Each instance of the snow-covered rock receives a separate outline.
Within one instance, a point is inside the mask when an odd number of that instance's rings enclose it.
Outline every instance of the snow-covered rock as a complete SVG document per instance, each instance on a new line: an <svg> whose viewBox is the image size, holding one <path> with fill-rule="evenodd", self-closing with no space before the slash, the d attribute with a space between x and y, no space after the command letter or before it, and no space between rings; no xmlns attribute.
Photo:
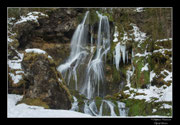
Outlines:
<svg viewBox="0 0 180 125"><path fill-rule="evenodd" d="M21 16L21 19L16 22L15 25L18 24L29 21L33 21L38 23L38 19L40 16L44 16L48 17L49 16L40 12L30 12L25 16Z"/></svg>

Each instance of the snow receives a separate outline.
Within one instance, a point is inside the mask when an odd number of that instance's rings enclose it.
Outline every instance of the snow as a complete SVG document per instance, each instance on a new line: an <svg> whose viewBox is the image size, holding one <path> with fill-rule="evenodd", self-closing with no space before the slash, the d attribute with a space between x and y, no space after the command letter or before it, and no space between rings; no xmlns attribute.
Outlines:
<svg viewBox="0 0 180 125"><path fill-rule="evenodd" d="M117 26L115 26L114 38L113 42L118 42L118 38L117 37L119 36L119 32L117 30Z"/></svg>
<svg viewBox="0 0 180 125"><path fill-rule="evenodd" d="M12 69L23 69L21 67L21 63L23 59L24 55L23 53L19 53L19 52L15 50L17 52L18 56L20 59L16 60L9 60L8 58L8 66Z"/></svg>
<svg viewBox="0 0 180 125"><path fill-rule="evenodd" d="M132 38L129 38L127 34L128 33L124 31L124 32L121 43L123 44L127 44L125 43L129 40L132 40Z"/></svg>
<svg viewBox="0 0 180 125"><path fill-rule="evenodd" d="M8 117L14 118L15 117L40 117L38 118L47 117L91 117L90 115L78 112L67 110L59 110L47 109L42 108L44 107L36 106L32 106L25 104L20 104L16 105L17 101L21 100L24 97L20 95L10 94L8 94Z"/></svg>
<svg viewBox="0 0 180 125"><path fill-rule="evenodd" d="M32 49L26 49L25 52L28 53L35 53L42 54L46 54L46 52L40 49L34 48Z"/></svg>
<svg viewBox="0 0 180 125"><path fill-rule="evenodd" d="M161 104L163 105L159 108L163 108L167 109L172 108L172 106L168 104Z"/></svg>
<svg viewBox="0 0 180 125"><path fill-rule="evenodd" d="M25 52L28 53L32 53L43 54L47 54L45 51L37 48L33 48L31 49L26 49ZM48 57L48 58L53 59L49 54Z"/></svg>
<svg viewBox="0 0 180 125"><path fill-rule="evenodd" d="M59 78L57 79L61 82L63 81Z"/></svg>
<svg viewBox="0 0 180 125"><path fill-rule="evenodd" d="M29 21L33 21L38 23L38 20L36 20L40 17L38 16L49 16L47 15L46 15L40 12L30 12L30 14L29 12L25 18L25 16L21 16L21 19L14 24L18 24Z"/></svg>
<svg viewBox="0 0 180 125"><path fill-rule="evenodd" d="M143 12L144 10L144 8L142 7L138 7L133 11L139 12Z"/></svg>
<svg viewBox="0 0 180 125"><path fill-rule="evenodd" d="M169 38L165 39L160 39L155 42L161 42L165 41L172 40L172 38Z"/></svg>
<svg viewBox="0 0 180 125"><path fill-rule="evenodd" d="M117 29L117 26L115 26L114 38L113 42L118 42L118 39L119 33Z"/></svg>
<svg viewBox="0 0 180 125"><path fill-rule="evenodd" d="M156 102L167 101L172 101L172 82L170 86L168 86L164 85L158 88L159 87L154 86L150 86L149 89L143 89L137 88L139 89L132 88L130 82L130 78L132 74L132 71L128 70L127 73L127 83L126 87L127 86L131 89L124 91L125 94L129 94L131 96L128 98L137 99L141 99L139 100L145 99L146 102L148 102L152 101L153 98L157 98L158 99L154 101ZM135 97L135 93L130 94L130 91L133 91L137 93L143 93L146 95L136 95Z"/></svg>
<svg viewBox="0 0 180 125"><path fill-rule="evenodd" d="M24 71L16 71L16 75L17 74L23 73L24 75Z"/></svg>
<svg viewBox="0 0 180 125"><path fill-rule="evenodd" d="M9 73L9 74L14 82L12 83L16 84L22 79L22 75L14 75L13 73Z"/></svg>
<svg viewBox="0 0 180 125"><path fill-rule="evenodd" d="M153 70L152 72L151 70L150 75L150 81L151 83L153 79L156 75Z"/></svg>
<svg viewBox="0 0 180 125"><path fill-rule="evenodd" d="M158 109L153 109L152 113L156 112L157 110Z"/></svg>
<svg viewBox="0 0 180 125"><path fill-rule="evenodd" d="M135 39L133 40L136 42L138 42L138 47L140 47L141 43L143 43L146 39L147 38L146 33L140 31L139 29L135 24L131 23L130 25L133 27L132 31L133 29L133 33L129 35L134 35Z"/></svg>
<svg viewBox="0 0 180 125"><path fill-rule="evenodd" d="M147 62L143 68L142 66L141 72L150 70L148 68L148 64Z"/></svg>
<svg viewBox="0 0 180 125"><path fill-rule="evenodd" d="M144 57L152 54L151 52L144 52L146 53L141 53L143 54L139 53L135 54L134 56Z"/></svg>
<svg viewBox="0 0 180 125"><path fill-rule="evenodd" d="M160 49L158 50L154 50L153 53L162 53L165 57L165 53L164 55L165 51L172 51L172 49Z"/></svg>
<svg viewBox="0 0 180 125"><path fill-rule="evenodd" d="M160 72L162 73L161 74L165 75L164 74L164 72L165 72L169 75L166 76L166 78L164 78L164 81L168 82L166 81L172 81L172 72L167 71L169 70L165 70Z"/></svg>
<svg viewBox="0 0 180 125"><path fill-rule="evenodd" d="M116 38L114 38L113 42L118 42L118 39Z"/></svg>
<svg viewBox="0 0 180 125"><path fill-rule="evenodd" d="M21 63L15 60L8 60L8 64L11 69L21 69Z"/></svg>
<svg viewBox="0 0 180 125"><path fill-rule="evenodd" d="M8 39L9 44L10 43L14 41L13 39L9 38Z"/></svg>

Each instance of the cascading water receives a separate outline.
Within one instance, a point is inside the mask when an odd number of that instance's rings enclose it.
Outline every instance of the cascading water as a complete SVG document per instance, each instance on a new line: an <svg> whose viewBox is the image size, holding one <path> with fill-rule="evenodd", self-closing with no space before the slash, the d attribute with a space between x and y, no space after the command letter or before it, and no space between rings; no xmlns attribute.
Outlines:
<svg viewBox="0 0 180 125"><path fill-rule="evenodd" d="M73 35L71 42L71 50L70 55L66 62L65 63L60 65L57 69L62 75L66 82L68 86L70 85L72 78L74 81L74 88L84 95L90 100L84 100L84 109L83 111L84 113L96 116L102 116L103 114L104 109L104 105L108 106L112 116L117 116L126 114L122 112L125 110L120 109L123 106L119 106L119 107L120 114L115 114L114 109L115 105L111 102L107 100L102 100L101 104L99 109L97 109L95 101L92 99L96 96L101 96L104 91L103 86L104 88L105 82L104 69L104 65L106 61L106 56L110 49L110 29L109 22L107 16L104 16L96 12L99 18L99 23L98 30L97 39L98 40L94 41L93 34L93 28L91 25L90 34L91 32L90 40L90 42L88 38L89 26L88 21L89 11L87 11L82 22L78 26L76 30ZM126 46L118 46L120 47L116 47L116 55L115 59L116 63L116 68L119 69L119 65L120 59L121 58L120 51L122 52L123 62L125 63L126 50ZM71 110L77 111L79 110L77 98L73 97L74 99ZM78 72L84 72L83 74L84 76L79 77ZM83 64L86 68L80 71L79 70L82 66ZM88 43L90 43L90 47L89 45ZM80 83L81 80L81 85Z"/></svg>
<svg viewBox="0 0 180 125"><path fill-rule="evenodd" d="M107 54L110 49L110 33L109 22L107 16L103 16L97 12L98 16L100 20L99 21L98 36L96 44L96 54L94 58L93 59L91 58L88 64L87 69L86 80L81 92L81 93L86 95L88 99L89 99L95 96L100 96L99 91L100 83L104 83L104 66L103 57L107 58L106 57Z"/></svg>
<svg viewBox="0 0 180 125"><path fill-rule="evenodd" d="M85 48L87 44L88 25L85 24L87 17L89 13L89 11L87 11L83 20L81 24L79 24L74 34L73 35L71 42L71 52L69 57L65 64L60 65L57 69L62 74L65 79L67 74L68 76L66 81L68 86L72 75L74 77L75 83L75 89L78 90L77 83L77 68L83 61L86 57L88 53L85 49Z"/></svg>

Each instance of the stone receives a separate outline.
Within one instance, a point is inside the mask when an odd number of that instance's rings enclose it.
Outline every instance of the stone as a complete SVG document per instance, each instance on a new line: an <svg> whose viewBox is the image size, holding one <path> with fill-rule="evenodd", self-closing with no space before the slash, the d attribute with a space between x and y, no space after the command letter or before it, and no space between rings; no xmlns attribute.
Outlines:
<svg viewBox="0 0 180 125"><path fill-rule="evenodd" d="M71 96L69 91L63 83L58 80L60 77L61 76L56 70L54 61L52 59L48 58L48 56L44 54L26 53L25 52L24 58L22 62L22 67L25 73L25 77L28 79L31 84L31 86L27 90L25 94L24 98L37 99L39 99L47 104L49 108L54 109L70 109L71 107Z"/></svg>

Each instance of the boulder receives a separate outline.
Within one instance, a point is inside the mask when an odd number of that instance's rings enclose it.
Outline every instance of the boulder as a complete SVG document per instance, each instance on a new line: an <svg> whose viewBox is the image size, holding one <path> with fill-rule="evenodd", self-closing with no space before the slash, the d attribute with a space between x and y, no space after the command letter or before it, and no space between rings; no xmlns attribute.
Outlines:
<svg viewBox="0 0 180 125"><path fill-rule="evenodd" d="M64 84L64 81L61 75L61 74L56 71L55 64L51 57L49 59L47 54L29 53L25 53L24 58L22 62L22 67L25 73L25 77L29 80L30 84L30 86L27 90L26 92L23 100L27 100L32 99L39 100L47 105L49 108L54 109L70 109L71 107L71 96L69 91Z"/></svg>

